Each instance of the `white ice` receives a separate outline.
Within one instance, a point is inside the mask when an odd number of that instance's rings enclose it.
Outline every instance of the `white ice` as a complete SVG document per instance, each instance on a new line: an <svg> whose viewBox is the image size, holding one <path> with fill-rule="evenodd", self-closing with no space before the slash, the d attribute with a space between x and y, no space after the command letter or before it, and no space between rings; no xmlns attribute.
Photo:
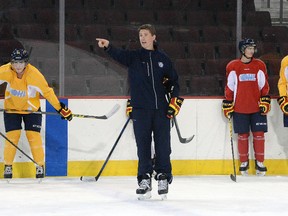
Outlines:
<svg viewBox="0 0 288 216"><path fill-rule="evenodd" d="M209 215L218 216L236 216L240 215L255 216L268 216L272 215L283 216L288 214L288 177L284 176L267 176L263 177L249 176L247 177L237 176L237 183L231 181L229 176L199 176L183 177L175 176L173 182L170 186L167 200L162 201L157 194L157 182L153 181L152 197L150 200L138 201L135 192L137 187L135 177L100 177L97 182L82 182L77 178L58 178L46 177L40 184L34 179L13 179L9 184L3 179L0 180L0 215L7 216L40 216L45 215L54 216L88 216L93 215L106 216L116 216L120 215L127 216L173 216L204 216Z"/></svg>

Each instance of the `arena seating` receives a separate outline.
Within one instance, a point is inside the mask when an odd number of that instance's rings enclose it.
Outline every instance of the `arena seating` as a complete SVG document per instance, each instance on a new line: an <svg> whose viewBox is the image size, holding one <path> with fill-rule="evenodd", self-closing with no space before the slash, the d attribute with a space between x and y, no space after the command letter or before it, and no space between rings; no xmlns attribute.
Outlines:
<svg viewBox="0 0 288 216"><path fill-rule="evenodd" d="M77 48L90 55L88 59L82 58L76 59L68 57L65 63L67 72L66 83L67 95L127 94L123 88L127 75L124 68L112 62L108 62L106 53L97 47L96 37L108 38L112 44L123 49L134 49L139 47L137 27L145 23L151 23L156 26L159 48L170 56L179 74L179 81L183 86L180 94L187 95L223 95L223 88L225 80L225 68L227 63L235 57L237 52L236 41L236 0L148 0L70 0L65 2L65 37L67 45ZM59 5L57 0L17 0L13 1L0 0L1 9L0 18L1 22L0 29L1 64L8 61L12 47L20 44L19 39L28 39L58 42L59 33L58 12ZM270 14L264 11L255 11L254 0L243 0L243 20L242 36L256 39L258 51L256 55L266 63L271 81L271 91L277 95L277 87L276 82L281 60L288 50L288 28L283 26L272 26ZM51 85L58 87L56 71L57 67L49 67L50 63L57 65L58 58L37 56L32 59L47 75ZM102 91L92 85L113 85L117 86L110 91ZM117 71L119 76L116 80L109 74L112 70ZM103 64L98 64L95 58L100 58ZM75 88L74 85L83 85L83 88ZM89 70L89 68L99 68L99 71ZM105 82L105 78L111 80Z"/></svg>

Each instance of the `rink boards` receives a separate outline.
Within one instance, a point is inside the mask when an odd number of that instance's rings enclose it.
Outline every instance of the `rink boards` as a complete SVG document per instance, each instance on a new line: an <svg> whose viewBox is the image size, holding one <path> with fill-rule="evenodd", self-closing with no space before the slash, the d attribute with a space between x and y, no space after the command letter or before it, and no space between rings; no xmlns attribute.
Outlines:
<svg viewBox="0 0 288 216"><path fill-rule="evenodd" d="M64 121L58 116L50 115L43 115L43 127L41 133L45 150L46 176L94 176L98 173L116 140L127 119L125 114L126 104L126 98L116 98L89 98L83 99L71 98L61 100L76 114L97 115L104 115L117 104L121 106L117 113L107 120L75 118L70 122ZM172 152L171 156L174 175L217 175L233 173L233 168L229 125L222 113L221 106L222 98L187 97L177 118L182 137L196 136L190 143L184 144L179 141L175 127L171 129ZM288 128L283 128L283 117L275 98L273 99L271 111L268 115L268 131L265 135L266 140L265 151L265 164L268 169L267 175L284 175L288 174L287 156L288 152ZM102 175L111 176L135 176L137 171L137 160L135 140L131 121L127 127L116 147ZM34 164L18 151L13 168L14 177L30 177L35 175ZM23 132L18 146L26 153L31 155L29 146ZM42 111L54 112L53 108L45 100L41 100ZM237 137L233 133L233 142L237 168L238 166ZM0 156L0 169L2 169L4 141L1 137ZM251 173L253 173L254 162L253 148L250 144ZM0 130L4 134L3 115L1 112ZM3 107L3 99L0 106Z"/></svg>

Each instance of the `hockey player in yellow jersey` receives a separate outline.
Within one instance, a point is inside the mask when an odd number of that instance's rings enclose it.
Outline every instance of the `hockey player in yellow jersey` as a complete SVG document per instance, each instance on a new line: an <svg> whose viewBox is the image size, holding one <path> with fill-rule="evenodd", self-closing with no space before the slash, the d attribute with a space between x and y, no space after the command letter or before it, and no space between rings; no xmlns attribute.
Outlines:
<svg viewBox="0 0 288 216"><path fill-rule="evenodd" d="M23 112L23 110L36 111L41 111L40 102L40 95L47 99L50 104L56 109L63 119L72 120L72 113L70 109L65 106L65 104L59 101L52 88L49 87L46 80L39 70L28 62L29 56L28 52L24 49L16 49L12 52L10 63L0 66L0 84L7 83L7 86L5 90L4 109L5 109L4 116L4 122L6 133L6 137L17 146L21 133L22 127L21 125L23 120L25 126L26 136L29 143L34 160L40 166L36 166L36 178L44 178L44 152L40 133L42 122L42 115L29 112ZM16 152L16 148L7 141L6 140L4 150L4 178L12 178L12 166Z"/></svg>
<svg viewBox="0 0 288 216"><path fill-rule="evenodd" d="M283 115L284 121L284 127L288 127L288 87L288 55L284 57L281 62L280 72L279 73L280 77L278 83L279 97L277 100L278 103L282 112L285 114Z"/></svg>

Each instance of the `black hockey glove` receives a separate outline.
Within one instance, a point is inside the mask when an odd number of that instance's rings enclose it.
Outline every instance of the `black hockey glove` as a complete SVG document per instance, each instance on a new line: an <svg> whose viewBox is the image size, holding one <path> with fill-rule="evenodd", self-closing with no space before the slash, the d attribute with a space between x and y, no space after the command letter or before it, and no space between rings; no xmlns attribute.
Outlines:
<svg viewBox="0 0 288 216"><path fill-rule="evenodd" d="M165 88L166 93L172 93L174 88L174 86L169 78L165 77L163 79L163 84Z"/></svg>
<svg viewBox="0 0 288 216"><path fill-rule="evenodd" d="M229 117L230 119L234 111L234 105L233 101L225 100L223 100L222 103L222 109L225 117L229 119Z"/></svg>
<svg viewBox="0 0 288 216"><path fill-rule="evenodd" d="M279 104L280 108L285 115L288 115L288 100L287 96L281 96L283 97L279 97L277 100L278 104Z"/></svg>
<svg viewBox="0 0 288 216"><path fill-rule="evenodd" d="M172 118L178 114L183 103L184 99L179 97L175 97L171 98L167 112L167 117L171 119Z"/></svg>
<svg viewBox="0 0 288 216"><path fill-rule="evenodd" d="M126 115L131 118L132 118L132 113L133 107L131 105L131 99L129 99L127 100L126 111Z"/></svg>
<svg viewBox="0 0 288 216"><path fill-rule="evenodd" d="M271 97L268 95L264 96L263 95L260 99L260 103L259 106L261 115L267 115L268 111L269 112L271 108L270 102L271 104Z"/></svg>
<svg viewBox="0 0 288 216"><path fill-rule="evenodd" d="M73 117L72 111L67 107L66 106L64 103L60 102L61 110L60 108L57 112L62 116L61 118L66 120L71 121Z"/></svg>

